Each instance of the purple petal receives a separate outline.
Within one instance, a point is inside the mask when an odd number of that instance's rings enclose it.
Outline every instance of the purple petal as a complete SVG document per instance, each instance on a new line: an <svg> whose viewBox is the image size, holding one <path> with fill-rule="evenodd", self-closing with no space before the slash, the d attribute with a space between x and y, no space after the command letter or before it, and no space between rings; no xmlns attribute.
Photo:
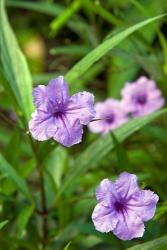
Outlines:
<svg viewBox="0 0 167 250"><path fill-rule="evenodd" d="M95 121L94 121L89 124L89 128L92 132L97 133L107 134L110 131L120 126L124 123L127 122L128 118L127 114L121 106L120 101L113 99L110 98L106 100L106 101L98 103L95 105L96 115L95 119L101 119L103 120Z"/></svg>
<svg viewBox="0 0 167 250"><path fill-rule="evenodd" d="M158 195L157 195L153 192L149 190L143 190L132 197L132 198L128 203L128 209L129 209L135 212L143 221L147 221L151 219L154 216L156 208L156 205L159 199Z"/></svg>
<svg viewBox="0 0 167 250"><path fill-rule="evenodd" d="M151 113L161 108L164 104L164 98L163 98L160 90L156 87L156 83L152 80L148 79L145 77L141 77L134 82L130 84L129 83L125 85L121 92L122 96L121 107L127 112L131 113L132 116L135 117L146 115Z"/></svg>
<svg viewBox="0 0 167 250"><path fill-rule="evenodd" d="M31 133L33 138L40 141L43 141L51 138L54 135L50 132L51 128L53 131L53 127L54 121L51 115L42 111L38 110L36 110L32 115L32 117L29 123L29 129ZM55 124L54 132L55 134L56 129L57 129Z"/></svg>
<svg viewBox="0 0 167 250"><path fill-rule="evenodd" d="M52 105L63 109L66 104L67 106L67 103L69 99L69 90L68 86L63 77L64 76L61 76L57 78L50 81L47 87L47 95L49 99L50 103L52 103Z"/></svg>
<svg viewBox="0 0 167 250"><path fill-rule="evenodd" d="M104 181L103 179L98 187L97 186L96 193L96 198L98 202L104 202L102 203L106 205L109 206L113 203L114 203L117 197L117 193L115 189L114 183L113 183L108 179L104 179Z"/></svg>
<svg viewBox="0 0 167 250"><path fill-rule="evenodd" d="M74 119L79 119L81 124L86 125L93 119L95 115L94 104L94 96L91 94L87 92L81 92L76 94L75 94L70 98L66 112L71 115Z"/></svg>
<svg viewBox="0 0 167 250"><path fill-rule="evenodd" d="M47 93L46 89L47 87L43 85L39 85L39 86L33 89L33 93L34 103L37 109L39 109L45 111L47 110L48 102L47 94L46 91Z"/></svg>
<svg viewBox="0 0 167 250"><path fill-rule="evenodd" d="M82 125L81 125L79 120L74 120L69 118L71 117L68 116L63 114L61 117L57 117L56 120L57 129L56 132L53 137L54 137L55 140L67 147L69 147L73 145L81 142L83 132Z"/></svg>
<svg viewBox="0 0 167 250"><path fill-rule="evenodd" d="M115 211L110 208L106 207L101 204L97 204L93 211L92 218L94 225L96 229L97 230L101 232L109 232L113 230L116 226L118 222Z"/></svg>
<svg viewBox="0 0 167 250"><path fill-rule="evenodd" d="M136 175L127 173L128 172L124 172L121 174L120 175L118 179L115 183L115 188L117 192L122 198L127 200L135 193L139 191L139 187L137 183L137 179Z"/></svg>
<svg viewBox="0 0 167 250"><path fill-rule="evenodd" d="M142 237L145 231L144 224L140 218L135 213L131 212L124 211L126 212L117 214L118 218L118 222L113 232L119 239L124 240L130 240L134 238Z"/></svg>

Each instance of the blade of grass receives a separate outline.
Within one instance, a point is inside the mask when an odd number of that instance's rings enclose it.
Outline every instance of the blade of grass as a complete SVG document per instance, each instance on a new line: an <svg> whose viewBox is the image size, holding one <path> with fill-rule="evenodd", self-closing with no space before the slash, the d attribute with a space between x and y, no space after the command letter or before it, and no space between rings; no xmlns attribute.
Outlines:
<svg viewBox="0 0 167 250"><path fill-rule="evenodd" d="M70 19L73 14L78 11L81 6L82 1L80 0L76 0L67 8L66 9L63 13L53 20L50 25L51 31L51 35L54 36L55 36L62 26L64 26L66 22Z"/></svg>
<svg viewBox="0 0 167 250"><path fill-rule="evenodd" d="M161 15L159 16L153 17L139 23L138 23L123 31L111 38L106 40L103 42L97 47L87 55L80 61L66 74L66 80L70 83L72 83L76 81L82 75L97 61L101 58L108 52L122 41L131 34L137 30L145 26L154 21L158 20L158 19L163 17L165 15Z"/></svg>

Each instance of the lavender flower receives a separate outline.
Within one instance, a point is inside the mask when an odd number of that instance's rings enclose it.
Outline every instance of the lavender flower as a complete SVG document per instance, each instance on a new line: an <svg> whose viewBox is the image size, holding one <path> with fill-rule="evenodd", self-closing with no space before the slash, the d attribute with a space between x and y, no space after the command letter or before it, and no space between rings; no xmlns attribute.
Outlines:
<svg viewBox="0 0 167 250"><path fill-rule="evenodd" d="M127 83L124 88L123 88L121 93L123 98L121 104L125 111L131 113L132 116L135 117L146 115L155 111L159 109L163 106L164 102L164 100L162 96L161 97L161 92L156 86L155 82L152 80L146 78L146 77L142 76L136 81L132 83Z"/></svg>
<svg viewBox="0 0 167 250"><path fill-rule="evenodd" d="M95 111L93 106L94 100L94 96L87 92L81 92L73 95L70 98L68 86L63 77L61 76L49 82L48 86L40 85L33 90L34 103L36 107L36 111L32 114L32 118L29 123L29 129L32 135L36 140L43 141L52 138L67 147L71 146L80 142L82 137L83 131L83 125L87 125L95 116Z"/></svg>
<svg viewBox="0 0 167 250"><path fill-rule="evenodd" d="M92 219L94 223L96 230L103 232L108 232L112 231L117 237L123 240L130 240L138 237L142 237L144 233L144 221L150 220L154 215L159 197L150 190L140 190L137 183L137 179L136 175L123 172L119 177L114 183L105 178L97 189L96 194L97 201L98 203L95 208L92 215Z"/></svg>
<svg viewBox="0 0 167 250"><path fill-rule="evenodd" d="M96 133L107 134L109 131L114 129L120 126L128 120L128 117L126 113L121 106L119 101L110 98L103 102L98 102L100 103L95 104L96 115L95 119L102 119L97 121L93 121L89 124L89 128L92 132Z"/></svg>

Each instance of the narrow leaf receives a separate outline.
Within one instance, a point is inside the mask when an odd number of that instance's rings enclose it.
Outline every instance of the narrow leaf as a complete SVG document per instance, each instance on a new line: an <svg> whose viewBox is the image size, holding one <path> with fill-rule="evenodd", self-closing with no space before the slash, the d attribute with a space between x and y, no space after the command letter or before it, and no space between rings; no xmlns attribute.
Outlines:
<svg viewBox="0 0 167 250"><path fill-rule="evenodd" d="M145 250L165 250L167 246L167 235L162 237L161 237L151 241L141 244L135 246L127 249L128 250L142 250L140 249Z"/></svg>
<svg viewBox="0 0 167 250"><path fill-rule="evenodd" d="M0 222L0 229L2 229L8 222L8 220L7 220Z"/></svg>
<svg viewBox="0 0 167 250"><path fill-rule="evenodd" d="M31 195L25 181L24 181L16 170L6 161L4 157L0 154L0 172L7 175L11 181L15 182L14 183L23 194L25 196L29 199L33 199L31 197Z"/></svg>
<svg viewBox="0 0 167 250"><path fill-rule="evenodd" d="M66 80L70 83L74 82L75 81L85 72L98 60L101 58L108 52L122 41L131 34L137 30L156 20L163 17L165 15L160 15L146 20L136 24L114 36L114 37L108 39L103 42L97 47L87 55L72 68L66 75Z"/></svg>
<svg viewBox="0 0 167 250"><path fill-rule="evenodd" d="M67 8L66 9L64 12L55 19L52 22L50 26L51 28L51 34L54 35L58 32L61 27L65 25L65 24L75 12L77 12L81 5L82 0L74 0L71 5Z"/></svg>
<svg viewBox="0 0 167 250"><path fill-rule="evenodd" d="M71 243L70 241L65 247L63 250L69 250L69 245L70 247Z"/></svg>
<svg viewBox="0 0 167 250"><path fill-rule="evenodd" d="M118 163L119 169L123 171L126 169L128 172L131 168L129 167L131 167L128 157L123 147L113 132L112 131L111 135L115 150L116 150L116 152Z"/></svg>
<svg viewBox="0 0 167 250"><path fill-rule="evenodd" d="M21 212L20 212L18 217L17 220L17 235L20 239L22 237L25 229L31 216L32 216L34 209L34 205L31 205L24 207Z"/></svg>
<svg viewBox="0 0 167 250"><path fill-rule="evenodd" d="M14 0L16 1L11 0L7 0L6 2L7 6L15 7L20 8L28 9L32 11L36 11L42 13L50 15L55 17L56 16L62 14L65 8L65 7L56 3L44 2L36 2L30 1Z"/></svg>
<svg viewBox="0 0 167 250"><path fill-rule="evenodd" d="M7 92L9 88L16 100L20 110L18 112L21 116L21 114L25 117L26 121L28 121L33 110L32 95L32 82L30 73L27 64L26 60L18 45L17 41L8 21L4 6L4 0L0 1L0 41L1 59L3 67L5 77L7 80L9 85L7 89L6 87ZM5 84L4 88L7 85Z"/></svg>

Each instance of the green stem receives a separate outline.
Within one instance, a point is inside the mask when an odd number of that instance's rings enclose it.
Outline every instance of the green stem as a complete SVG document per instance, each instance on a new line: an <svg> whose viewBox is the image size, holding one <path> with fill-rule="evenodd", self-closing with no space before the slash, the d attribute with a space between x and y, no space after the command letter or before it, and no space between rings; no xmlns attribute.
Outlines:
<svg viewBox="0 0 167 250"><path fill-rule="evenodd" d="M39 176L39 185L41 197L41 209L42 209L38 214L41 216L42 220L42 239L41 237L42 250L44 250L46 246L48 238L48 212L46 203L46 199L44 183L44 175L41 161L40 160L38 152L38 149L34 143L30 135L29 137L31 144L31 146L35 156L37 164L37 169Z"/></svg>

